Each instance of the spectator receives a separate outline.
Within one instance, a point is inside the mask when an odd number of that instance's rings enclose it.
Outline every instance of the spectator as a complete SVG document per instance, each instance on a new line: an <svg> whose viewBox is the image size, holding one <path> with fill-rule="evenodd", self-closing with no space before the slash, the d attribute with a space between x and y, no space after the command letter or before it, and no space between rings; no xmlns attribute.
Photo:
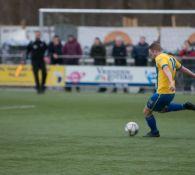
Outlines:
<svg viewBox="0 0 195 175"><path fill-rule="evenodd" d="M106 57L106 51L105 47L102 43L100 39L97 37L96 36L94 43L91 48L90 53L90 55L93 59L94 57L94 64L97 65L104 65L106 64L106 60L105 55Z"/></svg>
<svg viewBox="0 0 195 175"><path fill-rule="evenodd" d="M181 51L179 51L179 56L184 57L193 57L195 56L195 52L193 48L193 46L191 46L189 42L186 40L184 43ZM185 75L184 75L183 79L184 89L186 91L191 91L191 88L193 83L193 79ZM186 66L191 69L193 70L194 69L194 65L195 61L194 59L186 58L187 59L182 59L182 65Z"/></svg>
<svg viewBox="0 0 195 175"><path fill-rule="evenodd" d="M194 57L195 56L195 52L193 48L194 47L191 47L189 42L186 40L184 43L184 44L181 51L179 52L179 56Z"/></svg>
<svg viewBox="0 0 195 175"><path fill-rule="evenodd" d="M102 43L100 39L97 36L94 41L94 43L91 48L90 52L90 56L93 58L94 58L94 65L105 65L106 63L106 51L105 47ZM98 92L104 92L108 89L105 87L101 86L98 90Z"/></svg>
<svg viewBox="0 0 195 175"><path fill-rule="evenodd" d="M67 56L64 59L65 66L66 65L78 65L79 63L79 58L81 57L82 53L81 47L79 43L78 43L76 39L73 35L69 35L68 38L67 44L66 42L65 44L62 51L64 56ZM67 86L66 88L65 86L65 90L69 92L73 91L71 86ZM76 86L76 90L79 92L80 91L80 87L78 86Z"/></svg>
<svg viewBox="0 0 195 175"><path fill-rule="evenodd" d="M122 39L121 38L117 38L115 41L115 43L112 51L112 55L114 58L116 67L117 66L126 66L127 64L126 60L127 52L126 46L124 44ZM118 89L117 87L117 83L111 92L116 93ZM124 92L126 93L128 92L127 87L122 87Z"/></svg>
<svg viewBox="0 0 195 175"><path fill-rule="evenodd" d="M75 37L73 35L69 35L68 38L67 44L66 42L63 48L63 55L66 56L64 60L64 63L67 65L78 65L79 63L79 59L82 54L81 46L80 45L77 41Z"/></svg>
<svg viewBox="0 0 195 175"><path fill-rule="evenodd" d="M147 42L146 44L145 38L143 35L141 38L140 36L140 40L139 43L135 46L134 47L132 51L132 56L135 60L135 66L147 66L147 61L149 54L149 46Z"/></svg>
<svg viewBox="0 0 195 175"><path fill-rule="evenodd" d="M126 46L124 44L122 39L121 38L117 38L115 41L115 42L112 52L112 56L113 56L115 61L115 65L119 66L123 66L127 65L126 59L127 53Z"/></svg>
<svg viewBox="0 0 195 175"><path fill-rule="evenodd" d="M62 46L59 36L55 35L53 38L53 40L49 45L49 49L48 47L50 57L51 59L51 64L59 64L59 65L63 64L63 59L58 57L62 55Z"/></svg>

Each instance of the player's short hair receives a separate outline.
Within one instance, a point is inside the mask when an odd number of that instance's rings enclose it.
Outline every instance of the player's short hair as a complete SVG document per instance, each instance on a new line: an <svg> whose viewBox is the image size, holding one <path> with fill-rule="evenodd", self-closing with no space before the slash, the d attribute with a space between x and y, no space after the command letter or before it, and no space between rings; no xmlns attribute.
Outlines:
<svg viewBox="0 0 195 175"><path fill-rule="evenodd" d="M153 50L162 51L162 50L161 46L159 42L156 41L152 43L149 47L150 50Z"/></svg>

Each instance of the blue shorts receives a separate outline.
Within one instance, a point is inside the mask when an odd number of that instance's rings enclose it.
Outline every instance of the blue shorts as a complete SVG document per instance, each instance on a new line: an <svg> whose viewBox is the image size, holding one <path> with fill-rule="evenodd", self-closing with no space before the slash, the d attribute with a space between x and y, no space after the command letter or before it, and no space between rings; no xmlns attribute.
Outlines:
<svg viewBox="0 0 195 175"><path fill-rule="evenodd" d="M155 111L159 111L157 112L163 111L168 105L169 107L169 105L174 98L175 94L160 94L154 93L148 101L147 104L147 106L150 110Z"/></svg>

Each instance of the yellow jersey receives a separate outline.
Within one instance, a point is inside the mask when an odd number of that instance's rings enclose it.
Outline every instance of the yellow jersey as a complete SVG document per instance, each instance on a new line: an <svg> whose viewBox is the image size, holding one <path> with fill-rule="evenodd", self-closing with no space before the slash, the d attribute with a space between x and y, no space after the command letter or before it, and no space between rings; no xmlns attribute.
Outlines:
<svg viewBox="0 0 195 175"><path fill-rule="evenodd" d="M170 83L168 79L168 78L163 71L163 68L166 66L168 66L172 75L174 81L175 81L176 71L180 69L182 66L180 62L175 58L171 55L169 55L165 53L161 53L155 58L157 73L157 93L160 94L173 94L176 92L171 91L169 88Z"/></svg>

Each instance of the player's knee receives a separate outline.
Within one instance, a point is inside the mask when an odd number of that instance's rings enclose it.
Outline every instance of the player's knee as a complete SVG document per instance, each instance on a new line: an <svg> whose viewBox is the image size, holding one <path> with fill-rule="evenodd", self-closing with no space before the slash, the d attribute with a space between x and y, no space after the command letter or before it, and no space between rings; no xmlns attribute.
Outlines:
<svg viewBox="0 0 195 175"><path fill-rule="evenodd" d="M144 117L145 116L147 112L145 108L143 110Z"/></svg>
<svg viewBox="0 0 195 175"><path fill-rule="evenodd" d="M144 108L143 113L145 117L147 117L151 115L151 111L147 108Z"/></svg>

